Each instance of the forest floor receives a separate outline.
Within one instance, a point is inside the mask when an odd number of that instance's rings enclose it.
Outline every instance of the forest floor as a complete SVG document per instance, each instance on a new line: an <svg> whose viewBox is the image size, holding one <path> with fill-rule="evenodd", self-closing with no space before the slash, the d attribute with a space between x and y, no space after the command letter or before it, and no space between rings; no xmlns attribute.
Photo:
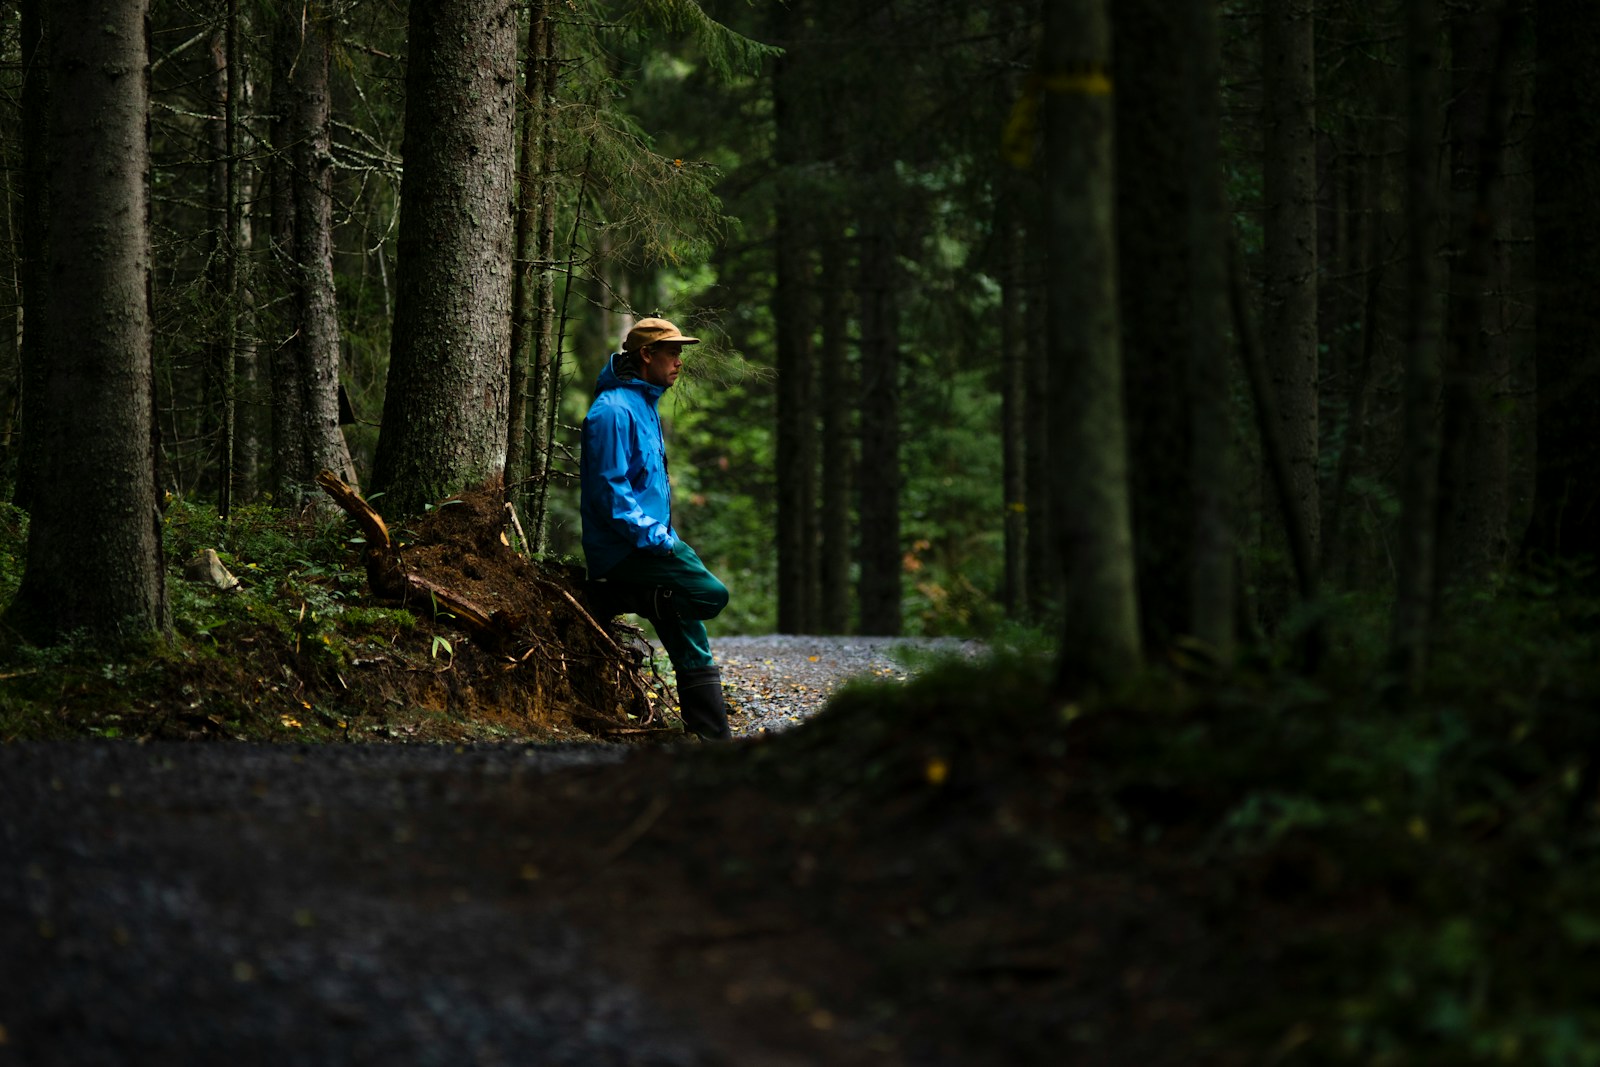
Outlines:
<svg viewBox="0 0 1600 1067"><path fill-rule="evenodd" d="M856 688L815 721L785 733L720 745L272 745L175 741L23 743L0 747L0 959L0 1065L111 1062L851 1065L856 1064L1179 1064L1261 1061L1196 1044L1218 1008L1264 994L1272 977L1261 934L1279 921L1269 914L1232 913L1192 861L1120 842L1049 757L940 728L938 703L868 725L873 689ZM803 641L737 641L731 693L778 706L783 691L805 698L827 684L825 655ZM997 708L994 730L1010 731L1021 708Z"/></svg>
<svg viewBox="0 0 1600 1067"><path fill-rule="evenodd" d="M672 718L670 680L636 630L597 627L563 585L482 532L496 509L465 500L404 531L406 565L490 611L501 635L468 635L453 616L371 602L342 531L236 518L224 562L247 580L228 592L171 581L178 636L140 656L9 646L0 664L0 945L0 1067L13 1063L468 1064L968 1067L974 1065L1578 1064L1600 1062L1600 728L1595 723L1597 608L1540 594L1508 601L1479 637L1462 627L1450 652L1471 684L1401 707L1379 702L1356 653L1315 681L1248 659L1226 674L1184 657L1097 699L1067 704L1050 696L1048 657L950 644L908 659L888 640L716 638L737 738L727 745L686 741ZM168 534L178 560L218 535L202 516L173 509ZM0 513L0 561L18 558L21 530Z"/></svg>

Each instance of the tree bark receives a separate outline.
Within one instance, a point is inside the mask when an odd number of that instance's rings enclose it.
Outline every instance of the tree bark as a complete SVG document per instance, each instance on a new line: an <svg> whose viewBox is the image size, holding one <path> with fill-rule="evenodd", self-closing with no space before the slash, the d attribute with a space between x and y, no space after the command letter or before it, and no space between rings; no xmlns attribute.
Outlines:
<svg viewBox="0 0 1600 1067"><path fill-rule="evenodd" d="M1027 524L1025 569L1029 577L1027 615L1031 621L1042 624L1059 605L1064 579L1059 524L1059 509L1055 501L1055 469L1057 461L1052 449L1054 422L1050 399L1056 395L1060 371L1052 368L1050 360L1050 330L1044 315L1035 315L1024 339L1028 351L1037 355L1029 369L1030 399L1025 411L1025 467L1035 474L1027 480L1025 504ZM1029 281L1027 294L1030 307L1047 307L1048 288Z"/></svg>
<svg viewBox="0 0 1600 1067"><path fill-rule="evenodd" d="M1049 339L1046 358L1052 368L1050 403L1055 425L1052 450L1065 582L1056 687L1062 697L1125 675L1136 667L1141 655L1130 512L1118 307L1114 193L1113 112L1111 97L1109 24L1104 0L1047 0L1045 7L1044 129L1048 214L1047 224Z"/></svg>
<svg viewBox="0 0 1600 1067"><path fill-rule="evenodd" d="M893 242L887 220L877 214L860 218L859 293L861 387L859 409L860 452L858 506L860 532L858 594L860 632L872 635L898 635L902 629L900 515L900 358L894 284Z"/></svg>
<svg viewBox="0 0 1600 1067"><path fill-rule="evenodd" d="M1189 101L1187 151L1183 169L1188 176L1188 275L1192 316L1187 368L1190 429L1188 476L1192 506L1192 545L1190 552L1188 631L1224 664L1232 658L1235 635L1238 546L1234 534L1232 495L1234 480L1228 338L1227 252L1231 225L1221 171L1220 63L1217 0L1189 0L1185 25L1189 63L1184 97Z"/></svg>
<svg viewBox="0 0 1600 1067"><path fill-rule="evenodd" d="M19 220L23 212L20 143L19 131L14 121L6 121L0 146L0 167L4 167L4 180L0 190L0 205L5 213L0 239L4 268L0 283L4 290L0 308L0 496L14 490L20 430L22 318L22 252Z"/></svg>
<svg viewBox="0 0 1600 1067"><path fill-rule="evenodd" d="M503 481L507 446L511 303L513 156L516 6L509 0L496 0L487 6L465 0L415 0L411 3L404 175L402 186L395 319L382 429L372 478L375 487L388 493L387 507L396 514L409 514L466 486Z"/></svg>
<svg viewBox="0 0 1600 1067"><path fill-rule="evenodd" d="M1510 101L1511 62L1520 19L1513 5L1502 15L1482 9L1459 12L1450 23L1452 84L1449 123L1451 170L1450 246L1456 252L1451 261L1447 345L1443 387L1444 417L1441 466L1440 579L1444 585L1477 583L1506 562L1509 550L1510 472L1508 406L1504 401L1510 374L1509 350L1501 337L1489 337L1491 293L1500 287L1495 277L1495 244L1502 231L1501 190Z"/></svg>
<svg viewBox="0 0 1600 1067"><path fill-rule="evenodd" d="M228 286L233 306L230 316L234 365L236 406L233 495L246 501L255 499L262 490L261 464L264 444L270 432L265 416L270 410L259 395L259 364L256 283L254 260L254 203L257 180L254 161L255 143L251 130L251 111L254 101L253 82L242 38L250 31L245 16L239 9L239 0L229 0L226 85L228 108L226 119L231 205L229 211L233 247L232 274Z"/></svg>
<svg viewBox="0 0 1600 1067"><path fill-rule="evenodd" d="M238 71L243 60L238 51L236 0L230 0L221 25L214 29L208 44L211 61L211 109L213 117L208 124L211 155L212 240L209 264L210 282L217 299L218 317L210 347L208 381L216 401L208 406L207 419L216 411L219 464L217 506L223 518L230 514L239 477L238 369L240 340L242 201L240 175L244 162L236 147L241 135L237 105L241 82Z"/></svg>
<svg viewBox="0 0 1600 1067"><path fill-rule="evenodd" d="M531 398L528 393L532 333L534 329L534 262L539 173L539 146L542 127L542 94L538 77L547 22L549 0L528 0L528 31L524 56L524 89L519 109L514 236L514 258L512 283L510 353L508 373L506 487L508 500L525 511L526 491L531 479L528 414Z"/></svg>
<svg viewBox="0 0 1600 1067"><path fill-rule="evenodd" d="M1190 250L1183 236L1189 215L1190 173L1186 160L1187 109L1193 87L1184 81L1192 47L1185 19L1175 18L1169 0L1122 0L1110 6L1115 70L1141 72L1139 77L1119 81L1114 99L1120 320L1127 417L1131 515L1143 642L1150 648L1165 648L1188 631L1193 550L1191 456L1190 340L1198 326L1191 303Z"/></svg>
<svg viewBox="0 0 1600 1067"><path fill-rule="evenodd" d="M818 373L820 383L822 432L821 451L819 579L820 627L824 633L843 634L850 629L851 492L856 480L851 415L855 408L856 392L848 358L849 315L845 275L848 258L841 235L830 228L834 250L827 258L832 269L821 278L820 301L821 336Z"/></svg>
<svg viewBox="0 0 1600 1067"><path fill-rule="evenodd" d="M555 97L559 82L559 66L556 59L556 24L551 0L533 0L529 5L524 109L521 135L516 226L517 267L514 279L511 376L509 398L508 495L534 504L528 513L532 551L545 551L549 524L544 504L553 444L547 431L556 399L551 368L556 335L555 287L556 173Z"/></svg>
<svg viewBox="0 0 1600 1067"><path fill-rule="evenodd" d="M1276 392L1272 387L1268 362L1262 347L1258 328L1250 314L1243 269L1236 245L1231 242L1228 263L1229 307L1237 343L1250 387L1264 463L1285 524L1285 535L1300 604L1313 602L1318 590L1317 560L1311 548L1312 539L1297 510L1287 505L1293 494L1294 481L1287 447L1282 437L1282 420L1278 417ZM1301 636L1298 653L1301 668L1314 670L1325 650L1325 626L1317 619Z"/></svg>
<svg viewBox="0 0 1600 1067"><path fill-rule="evenodd" d="M207 123L211 154L211 243L209 264L210 283L217 301L218 317L211 340L207 371L207 423L214 419L218 457L217 506L219 515L225 518L231 513L235 438L234 346L236 329L234 318L235 249L233 237L233 212L236 199L231 152L233 129L230 94L230 37L226 20L214 30L208 43L211 61L212 119Z"/></svg>
<svg viewBox="0 0 1600 1067"><path fill-rule="evenodd" d="M1283 440L1292 473L1292 498L1285 506L1294 507L1316 553L1320 535L1317 288L1317 246L1314 0L1263 0L1263 107L1265 220L1263 342L1271 370ZM1265 606L1269 619L1282 607L1269 601Z"/></svg>
<svg viewBox="0 0 1600 1067"><path fill-rule="evenodd" d="M1001 388L1002 404L1000 434L1002 447L1004 570L1001 604L1008 619L1021 620L1026 616L1028 601L1027 537L1028 527L1027 489L1030 471L1027 454L1028 396L1027 325L1023 259L1026 240L1018 217L1014 184L1001 183L997 228L1001 249L1000 282Z"/></svg>
<svg viewBox="0 0 1600 1067"><path fill-rule="evenodd" d="M275 221L286 244L292 331L275 366L274 455L275 496L281 501L302 502L313 498L315 476L326 467L354 484L355 470L339 424L340 331L333 265L330 52L331 17L325 13L305 16L297 9L285 13L279 24L278 76L285 80L286 169L279 172L278 180L289 184L278 192L274 207L289 216Z"/></svg>
<svg viewBox="0 0 1600 1067"><path fill-rule="evenodd" d="M1391 658L1404 688L1414 693L1424 685L1434 615L1440 444L1436 413L1440 392L1437 242L1438 201L1436 157L1440 141L1438 50L1439 25L1437 0L1407 0L1407 205L1411 228L1407 258L1407 306L1405 360L1405 438L1403 454L1398 585L1391 641Z"/></svg>
<svg viewBox="0 0 1600 1067"><path fill-rule="evenodd" d="M23 334L21 353L20 441L17 480L13 500L19 508L30 509L39 480L43 431L35 422L43 414L40 400L44 391L43 371L48 367L45 304L48 280L43 263L48 252L49 186L45 122L50 100L46 0L20 0L20 43L23 75L21 119L22 169L21 277Z"/></svg>
<svg viewBox="0 0 1600 1067"><path fill-rule="evenodd" d="M48 31L50 102L45 121L49 248L43 266L50 283L41 309L47 348L30 348L29 359L41 359L36 427L40 434L38 480L33 494L25 574L6 619L34 640L55 640L77 632L105 638L136 636L165 628L166 606L155 476L150 290L147 6L142 0L115 5L57 5L51 10Z"/></svg>
<svg viewBox="0 0 1600 1067"><path fill-rule="evenodd" d="M773 101L778 189L774 217L774 280L773 309L777 372L776 458L777 478L777 629L783 633L816 632L816 597L819 563L815 530L818 448L812 301L810 236L795 184L805 151L805 109L795 98L795 65L803 60L803 47L796 41L797 29L804 25L805 13L800 2L775 7L778 37L791 45L774 66Z"/></svg>
<svg viewBox="0 0 1600 1067"><path fill-rule="evenodd" d="M1379 203L1383 164L1379 153L1372 153L1364 158L1352 206L1361 218L1354 240L1357 276L1363 279L1362 298L1357 316L1359 348L1346 363L1350 380L1345 395L1345 431L1326 509L1324 535L1319 559L1321 572L1329 582L1347 589L1355 589L1360 555L1353 547L1350 490L1360 463L1365 462L1369 438L1369 403L1382 319L1382 297L1386 275L1383 226Z"/></svg>
<svg viewBox="0 0 1600 1067"><path fill-rule="evenodd" d="M1535 224L1538 290L1537 367L1537 450L1534 509L1524 546L1539 560L1600 560L1600 440L1594 429L1600 422L1600 294L1593 281L1600 276L1600 128L1591 120L1600 104L1600 88L1593 76L1594 57L1600 54L1600 6L1585 0L1537 0L1539 64L1536 79L1535 180L1538 193ZM1587 585L1600 585L1600 570L1590 568Z"/></svg>

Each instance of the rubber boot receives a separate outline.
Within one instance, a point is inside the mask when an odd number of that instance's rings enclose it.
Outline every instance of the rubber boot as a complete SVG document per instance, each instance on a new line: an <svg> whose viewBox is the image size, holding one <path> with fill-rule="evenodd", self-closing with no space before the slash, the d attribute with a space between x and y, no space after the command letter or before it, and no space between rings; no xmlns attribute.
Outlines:
<svg viewBox="0 0 1600 1067"><path fill-rule="evenodd" d="M716 666L677 670L677 688L681 716L686 730L695 734L704 740L729 740L732 736L728 723L721 682L720 669Z"/></svg>

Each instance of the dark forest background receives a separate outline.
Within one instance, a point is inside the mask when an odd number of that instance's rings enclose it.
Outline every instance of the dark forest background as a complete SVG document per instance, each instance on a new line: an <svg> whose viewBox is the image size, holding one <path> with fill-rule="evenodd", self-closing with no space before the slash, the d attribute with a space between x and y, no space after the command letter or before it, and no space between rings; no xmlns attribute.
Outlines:
<svg viewBox="0 0 1600 1067"><path fill-rule="evenodd" d="M576 554L575 434L595 372L634 317L662 313L705 339L667 402L679 527L736 592L723 631L990 635L1015 622L1059 633L1069 674L1105 674L1141 657L1230 658L1238 645L1279 644L1315 661L1330 617L1355 606L1385 620L1392 663L1419 678L1435 623L1458 598L1493 598L1515 581L1590 584L1597 532L1595 256L1600 160L1585 87L1600 40L1600 12L1577 0L1156 2L536 0L518 4L155 0L69 8L32 0L0 5L0 486L32 520L26 576L8 617L27 633L160 625L165 607L147 519L171 502L310 504L316 471L331 468L405 514L482 481L502 480L538 554ZM123 260L112 224L148 212Z"/></svg>
<svg viewBox="0 0 1600 1067"><path fill-rule="evenodd" d="M694 888L763 912L758 889L799 899L795 944L865 907L894 988L934 998L990 974L985 1031L1030 1040L1013 1011L1029 997L1077 1042L1114 1002L1185 1034L1167 1047L1197 1062L1600 1064L1600 587L1600 106L1600 4L1582 0L186 0L0 2L0 739L472 742L676 741L665 678L629 623L591 618L577 583L576 431L596 372L634 318L661 314L702 339L665 402L677 527L734 593L711 632L977 636L987 654L932 664L908 685L848 689L803 728L700 753L658 753L662 798L614 847L672 828L666 854L771 861L690 866ZM532 607L469 623L452 569L402 571L421 552L496 563ZM347 523L324 471L354 485L392 525ZM1199 1024L1163 978L1183 964L1220 1014ZM1176 955L1167 900L1187 895L1195 924ZM599 777L583 779L607 819L630 806ZM729 705L786 698L728 686Z"/></svg>

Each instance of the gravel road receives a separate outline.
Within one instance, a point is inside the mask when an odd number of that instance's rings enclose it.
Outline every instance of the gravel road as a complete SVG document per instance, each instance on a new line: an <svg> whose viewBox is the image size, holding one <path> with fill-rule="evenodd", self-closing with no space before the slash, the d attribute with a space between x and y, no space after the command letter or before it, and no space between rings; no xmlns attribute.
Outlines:
<svg viewBox="0 0 1600 1067"><path fill-rule="evenodd" d="M775 732L792 727L822 708L833 691L853 680L904 680L917 664L934 655L971 653L975 644L954 639L922 639L785 635L714 638L711 646L729 691L733 730L737 736Z"/></svg>
<svg viewBox="0 0 1600 1067"><path fill-rule="evenodd" d="M537 847L539 826L511 825L493 813L506 796L536 790L551 770L624 761L630 752L619 746L275 746L196 743L83 742L0 747L0 1064L340 1064L761 1065L784 1067L811 1062L735 1049L665 1012L594 962L567 915L573 903L551 901L517 849ZM853 677L904 678L909 668L899 640L740 636L714 641L743 736L789 728L822 706L830 692Z"/></svg>

